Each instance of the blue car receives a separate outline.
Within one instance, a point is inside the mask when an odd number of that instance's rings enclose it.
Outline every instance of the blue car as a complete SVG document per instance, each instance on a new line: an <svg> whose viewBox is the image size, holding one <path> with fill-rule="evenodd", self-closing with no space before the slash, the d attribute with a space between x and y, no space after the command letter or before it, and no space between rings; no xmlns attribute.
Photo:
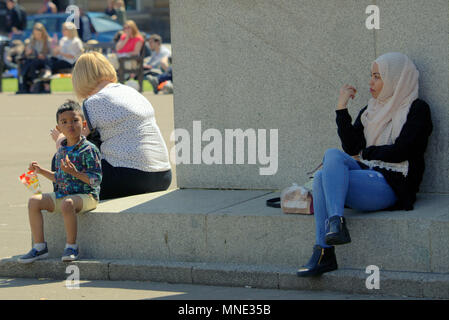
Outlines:
<svg viewBox="0 0 449 320"><path fill-rule="evenodd" d="M118 31L123 29L123 26L113 20L107 15L101 12L87 12L86 14L90 22L92 35L90 39L94 39L101 43L112 42L114 36ZM67 21L69 14L63 13L58 13L56 14L40 14L27 16L27 25L26 29L20 37L20 40L24 41L25 39L29 38L32 32L34 24L38 22L42 23L45 27L50 37L57 33L58 39L62 39L62 24ZM68 20L72 22L74 20Z"/></svg>

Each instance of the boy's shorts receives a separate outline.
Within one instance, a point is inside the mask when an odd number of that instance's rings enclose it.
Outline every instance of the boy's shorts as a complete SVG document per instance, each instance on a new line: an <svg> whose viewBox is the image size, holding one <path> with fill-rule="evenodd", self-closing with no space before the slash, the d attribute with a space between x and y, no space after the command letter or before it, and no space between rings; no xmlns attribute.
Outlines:
<svg viewBox="0 0 449 320"><path fill-rule="evenodd" d="M82 213L93 210L97 207L98 201L94 199L94 197L90 194L74 194L69 196L77 196L81 198L83 202L83 206L81 210L77 213ZM53 191L53 193L48 193L48 194L51 198L55 206L53 213L62 213L61 207L62 201L62 200L66 198L66 197L56 199L56 195Z"/></svg>

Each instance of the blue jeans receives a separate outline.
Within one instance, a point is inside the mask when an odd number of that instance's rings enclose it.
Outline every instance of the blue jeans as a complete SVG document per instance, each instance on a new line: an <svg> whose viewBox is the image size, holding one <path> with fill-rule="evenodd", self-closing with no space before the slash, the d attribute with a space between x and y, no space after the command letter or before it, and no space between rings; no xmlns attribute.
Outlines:
<svg viewBox="0 0 449 320"><path fill-rule="evenodd" d="M356 210L363 211L375 211L387 208L393 205L397 200L395 193L386 181L382 174L373 170L362 170L357 161L347 154L338 149L330 149L326 151L323 162L323 168L315 174L313 184L313 193L314 211L316 227L316 243L322 247L326 248L331 246L325 244L325 226L326 220L335 215L343 216L344 206L346 205Z"/></svg>

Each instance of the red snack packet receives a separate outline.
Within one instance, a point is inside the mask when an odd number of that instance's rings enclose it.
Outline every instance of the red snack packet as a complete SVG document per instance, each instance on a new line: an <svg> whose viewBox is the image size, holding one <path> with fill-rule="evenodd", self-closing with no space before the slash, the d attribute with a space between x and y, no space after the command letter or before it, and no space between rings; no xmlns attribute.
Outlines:
<svg viewBox="0 0 449 320"><path fill-rule="evenodd" d="M19 179L27 188L27 189L36 194L38 194L42 193L39 181L37 174L33 171L28 171L20 176Z"/></svg>

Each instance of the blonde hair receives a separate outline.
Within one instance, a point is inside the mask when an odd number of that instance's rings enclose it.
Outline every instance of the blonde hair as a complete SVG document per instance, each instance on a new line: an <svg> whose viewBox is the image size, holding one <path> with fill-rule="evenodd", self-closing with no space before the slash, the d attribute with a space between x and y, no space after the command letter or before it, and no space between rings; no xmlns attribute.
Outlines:
<svg viewBox="0 0 449 320"><path fill-rule="evenodd" d="M128 20L124 23L124 27L127 26L129 26L131 28L132 32L132 37L134 38L138 36L141 36L140 32L136 24L133 20Z"/></svg>
<svg viewBox="0 0 449 320"><path fill-rule="evenodd" d="M125 4L123 0L115 0L114 3L114 5L118 5L119 8L124 9L125 9Z"/></svg>
<svg viewBox="0 0 449 320"><path fill-rule="evenodd" d="M72 74L72 82L74 91L78 98L82 100L94 93L94 91L100 82L104 81L117 82L117 76L116 71L112 65L102 53L91 51L81 55L78 59L74 67Z"/></svg>
<svg viewBox="0 0 449 320"><path fill-rule="evenodd" d="M48 34L45 27L42 23L36 22L33 27L33 31L30 38L30 44L34 49L36 41L43 41L42 54L46 55L50 52L50 48L48 47L48 43L49 39ZM36 29L42 32L42 36L41 40L39 40L35 39L34 34L34 30Z"/></svg>
<svg viewBox="0 0 449 320"><path fill-rule="evenodd" d="M67 30L69 35L69 39L73 39L77 37L79 37L78 34L78 32L76 26L73 22L66 22L62 24L63 29Z"/></svg>

